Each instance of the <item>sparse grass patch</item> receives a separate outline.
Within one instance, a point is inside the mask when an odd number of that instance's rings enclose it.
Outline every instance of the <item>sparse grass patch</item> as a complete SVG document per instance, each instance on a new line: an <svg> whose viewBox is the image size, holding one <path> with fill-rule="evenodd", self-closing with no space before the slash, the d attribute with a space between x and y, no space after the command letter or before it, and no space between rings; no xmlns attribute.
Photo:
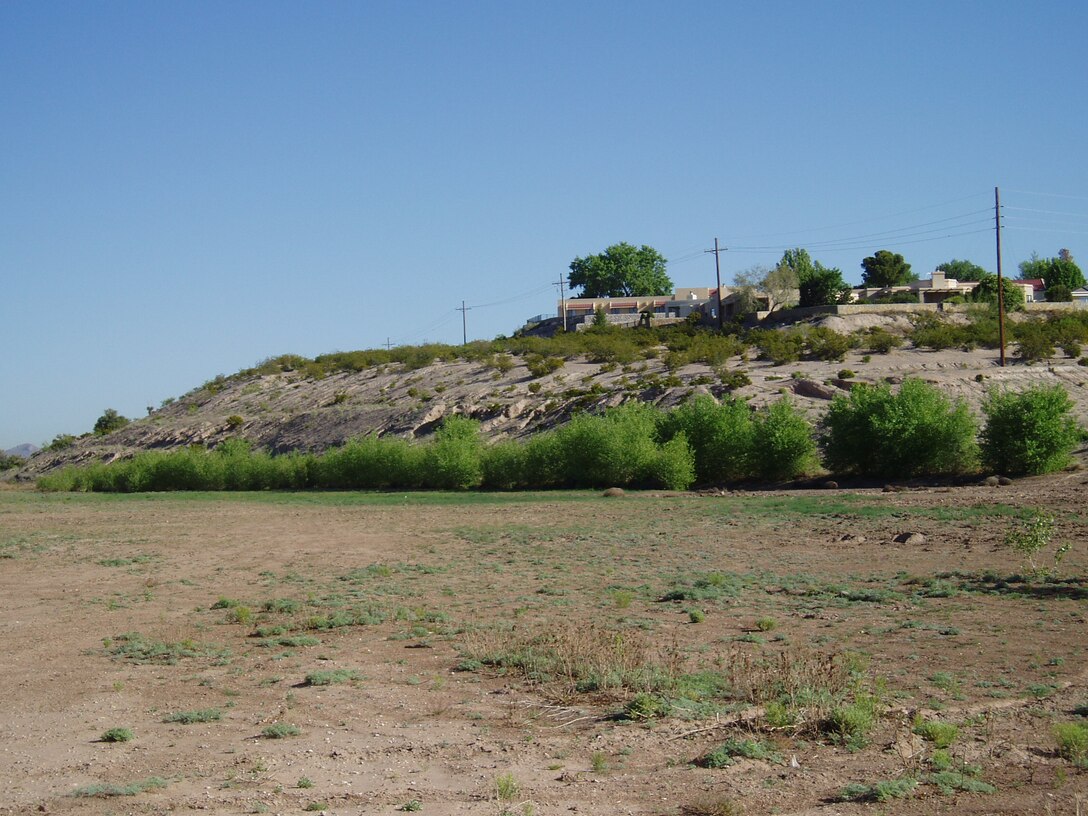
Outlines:
<svg viewBox="0 0 1088 816"><path fill-rule="evenodd" d="M948 748L956 740L959 730L955 724L934 720L927 720L919 715L915 717L913 725L913 732L928 741L933 743L936 748L941 749Z"/></svg>
<svg viewBox="0 0 1088 816"><path fill-rule="evenodd" d="M277 723L264 728L262 732L262 736L269 739L279 739L293 736L297 736L301 734L301 729L296 725L285 723Z"/></svg>
<svg viewBox="0 0 1088 816"><path fill-rule="evenodd" d="M75 797L92 798L106 798L124 796L134 796L140 793L165 787L168 785L168 781L158 777L148 777L148 778L130 783L126 785L108 784L98 784L81 787L73 791L71 795Z"/></svg>
<svg viewBox="0 0 1088 816"><path fill-rule="evenodd" d="M515 776L511 773L507 772L497 776L494 782L495 794L500 801L510 801L516 798L520 792L520 785Z"/></svg>
<svg viewBox="0 0 1088 816"><path fill-rule="evenodd" d="M190 724L211 722L221 720L222 715L220 709L197 709L199 710L182 711L171 714L163 719L164 723Z"/></svg>
<svg viewBox="0 0 1088 816"><path fill-rule="evenodd" d="M721 768L734 764L738 757L778 763L782 758L773 745L765 741L757 739L743 739L731 738L701 758L698 762L701 766L709 768Z"/></svg>
<svg viewBox="0 0 1088 816"><path fill-rule="evenodd" d="M1080 768L1088 768L1088 725L1075 722L1066 722L1053 725L1053 734L1057 743L1059 755Z"/></svg>
<svg viewBox="0 0 1088 816"><path fill-rule="evenodd" d="M876 802L886 802L896 799L903 799L912 795L918 783L916 779L909 777L888 780L871 784L854 783L844 788L839 797L841 801Z"/></svg>

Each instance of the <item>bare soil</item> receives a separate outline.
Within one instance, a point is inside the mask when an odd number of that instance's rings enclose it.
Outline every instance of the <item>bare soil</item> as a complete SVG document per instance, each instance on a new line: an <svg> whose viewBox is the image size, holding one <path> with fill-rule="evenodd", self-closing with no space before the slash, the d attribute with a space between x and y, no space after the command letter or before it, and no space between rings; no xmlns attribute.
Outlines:
<svg viewBox="0 0 1088 816"><path fill-rule="evenodd" d="M0 489L0 779L0 813L270 813L391 814L417 808L424 814L625 814L1084 813L1088 800L1088 772L1057 755L1053 723L1088 722L1088 529L1084 501L1088 473L1074 471L1006 486L695 494L630 493L615 499L587 493L484 496L319 494L100 496L43 495L24 489ZM670 716L638 723L616 717L633 692L582 690L463 660L479 639L528 633L608 630L672 659L682 672L716 672L735 681L748 661L792 650L814 655L853 654L884 712L865 747L852 751L828 734L765 728L756 710L724 701L717 711L678 704ZM934 749L910 728L916 713L960 726L949 753L997 792L944 794L924 780L910 797L873 804L839 800L844 786L928 775ZM1022 559L1002 543L1030 508L1057 516L1057 539L1072 544L1056 580L1021 580ZM730 737L767 740L780 757L707 769L695 761ZM731 591L699 600L662 601L671 587L695 585L709 575ZM220 720L185 725L165 721L173 713L219 710ZM308 673L353 670L358 678L329 685L307 685ZM111 797L101 786L131 787L155 777L163 786ZM108 744L99 737L115 726L132 729L132 741ZM374 619L320 629L347 609ZM262 733L275 724L296 726L300 734L276 740ZM164 644L165 653L134 653L139 642ZM907 545L893 538L914 531L925 542Z"/></svg>

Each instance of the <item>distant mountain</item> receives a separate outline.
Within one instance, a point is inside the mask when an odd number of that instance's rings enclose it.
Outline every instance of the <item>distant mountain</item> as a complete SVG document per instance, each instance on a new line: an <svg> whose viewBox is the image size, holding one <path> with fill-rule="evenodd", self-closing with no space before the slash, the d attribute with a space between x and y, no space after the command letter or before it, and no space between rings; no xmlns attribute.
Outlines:
<svg viewBox="0 0 1088 816"><path fill-rule="evenodd" d="M4 451L4 454L11 456L18 456L24 458L28 458L34 453L39 450L39 447L30 443L24 443Z"/></svg>

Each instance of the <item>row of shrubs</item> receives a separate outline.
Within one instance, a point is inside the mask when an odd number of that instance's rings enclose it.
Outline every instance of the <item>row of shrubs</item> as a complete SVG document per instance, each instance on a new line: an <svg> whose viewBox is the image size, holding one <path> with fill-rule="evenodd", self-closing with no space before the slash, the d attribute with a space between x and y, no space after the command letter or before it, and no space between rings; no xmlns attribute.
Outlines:
<svg viewBox="0 0 1088 816"><path fill-rule="evenodd" d="M451 415L430 441L417 443L398 438L365 436L323 453L293 453L277 456L253 450L242 440L232 440L211 451L200 449L141 453L128 460L66 469L42 478L38 485L44 490L126 492L177 490L378 489L502 490L626 486L684 489L693 485L755 480L780 481L818 472L822 463L834 473L896 478L972 472L981 465L1006 474L1044 473L1065 467L1083 432L1069 414L1073 404L1061 386L992 393L983 406L986 421L981 431L964 402L954 404L930 384L908 378L894 394L888 385L859 385L834 399L818 431L786 397L758 411L736 398L721 403L702 395L667 412L635 401L597 415L580 414L564 425L522 441L509 440L486 445L474 420Z"/></svg>
<svg viewBox="0 0 1088 816"><path fill-rule="evenodd" d="M540 361L584 357L592 362L626 364L657 355L664 346L664 358L670 369L698 362L714 367L752 352L779 365L803 359L840 360L852 349L863 349L873 353L886 353L904 342L902 337L879 327L844 335L823 327L759 328L746 329L733 323L722 333L689 323L668 326L628 328L601 326L582 332L561 332L553 337L502 337L489 341L480 340L459 346L433 344L327 354L311 359L295 355L276 356L234 376L242 377L295 371L309 378L321 378L336 372L355 372L397 363L410 371L436 362L461 360L508 368L513 365L512 357ZM906 335L914 347L935 349L984 347L995 348L1000 344L996 308L980 304L967 312L967 322L951 322L935 312L913 315L914 328ZM1009 342L1023 345L1028 360L1052 355L1057 347L1070 356L1079 357L1082 344L1088 343L1088 312L1073 312L1041 318L1031 318L1009 323ZM205 385L214 391L226 379L221 377Z"/></svg>

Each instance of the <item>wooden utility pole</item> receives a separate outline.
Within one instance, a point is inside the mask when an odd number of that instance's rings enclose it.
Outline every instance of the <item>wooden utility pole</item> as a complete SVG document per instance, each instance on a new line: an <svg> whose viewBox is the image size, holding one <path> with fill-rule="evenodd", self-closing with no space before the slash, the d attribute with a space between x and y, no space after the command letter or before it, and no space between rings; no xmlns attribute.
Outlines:
<svg viewBox="0 0 1088 816"><path fill-rule="evenodd" d="M560 293L561 309L561 313L563 324L563 329L565 333L568 327L567 324L567 312L565 294L565 281L562 273L560 273L557 285Z"/></svg>
<svg viewBox="0 0 1088 816"><path fill-rule="evenodd" d="M385 345L387 349L387 350L391 350L393 344L392 344L390 339L388 336Z"/></svg>
<svg viewBox="0 0 1088 816"><path fill-rule="evenodd" d="M1006 360L1005 313L1003 280L1002 272L1001 229L999 188L995 186L995 218L996 254L998 290L999 333L1000 355L1000 366L1005 368Z"/></svg>
<svg viewBox="0 0 1088 816"><path fill-rule="evenodd" d="M723 328L723 321L721 297L720 257L720 252L727 251L727 248L720 248L717 236L714 240L714 250L705 250L704 253L713 253L715 256L717 291L717 324L720 332Z"/></svg>
<svg viewBox="0 0 1088 816"><path fill-rule="evenodd" d="M462 306L454 309L462 312L463 332L463 345L467 345L467 324L466 313L473 307L466 307L464 299L462 302Z"/></svg>

